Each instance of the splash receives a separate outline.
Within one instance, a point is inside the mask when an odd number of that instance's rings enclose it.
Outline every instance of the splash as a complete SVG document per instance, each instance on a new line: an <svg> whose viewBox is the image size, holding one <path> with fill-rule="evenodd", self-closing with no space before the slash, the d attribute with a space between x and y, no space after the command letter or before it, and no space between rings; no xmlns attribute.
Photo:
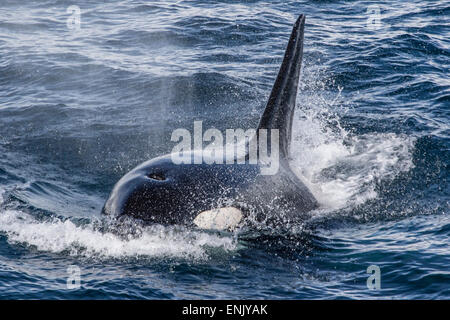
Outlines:
<svg viewBox="0 0 450 320"><path fill-rule="evenodd" d="M142 228L136 233L125 236L113 232L101 230L92 222L80 225L69 219L65 220L58 218L41 222L29 214L15 210L6 210L0 214L0 232L6 234L9 243L15 244L22 243L41 251L68 254L74 256L81 256L92 258L157 257L179 258L193 260L204 260L209 258L208 250L212 248L227 251L232 251L236 249L236 244L233 238L210 233L157 225Z"/></svg>
<svg viewBox="0 0 450 320"><path fill-rule="evenodd" d="M400 173L410 170L413 166L412 160L415 138L406 135L391 133L370 133L357 135L348 130L344 129L341 123L342 115L352 109L340 98L344 88L338 87L338 92L334 97L326 90L327 84L320 75L320 71L307 68L305 78L307 89L299 99L303 104L296 112L293 124L293 133L291 151L293 160L291 164L295 172L300 176L316 197L323 207L330 210L335 210L354 206L365 202L378 196L375 187L377 182L386 179L392 179Z"/></svg>

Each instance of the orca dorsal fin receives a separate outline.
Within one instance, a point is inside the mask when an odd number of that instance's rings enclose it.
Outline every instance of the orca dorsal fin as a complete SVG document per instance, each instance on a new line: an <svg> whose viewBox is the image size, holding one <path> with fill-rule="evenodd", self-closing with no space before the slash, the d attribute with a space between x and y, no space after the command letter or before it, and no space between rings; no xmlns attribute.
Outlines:
<svg viewBox="0 0 450 320"><path fill-rule="evenodd" d="M294 25L279 72L273 87L264 112L260 121L257 132L261 129L279 129L279 148L280 156L287 159L289 155L289 151L293 116L296 104L296 98L298 87L303 51L304 28L305 22L305 16L301 14Z"/></svg>

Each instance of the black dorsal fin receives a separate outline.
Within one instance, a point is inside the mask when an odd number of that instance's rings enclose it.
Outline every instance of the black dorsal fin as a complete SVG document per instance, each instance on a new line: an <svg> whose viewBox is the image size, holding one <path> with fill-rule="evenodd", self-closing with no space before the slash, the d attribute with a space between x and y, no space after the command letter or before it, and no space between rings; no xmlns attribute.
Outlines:
<svg viewBox="0 0 450 320"><path fill-rule="evenodd" d="M279 129L279 148L280 156L287 159L289 155L289 150L291 137L292 121L296 103L296 99L303 52L303 42L304 34L305 16L301 14L294 25L279 72L273 87L264 112L260 121L257 132L261 129Z"/></svg>

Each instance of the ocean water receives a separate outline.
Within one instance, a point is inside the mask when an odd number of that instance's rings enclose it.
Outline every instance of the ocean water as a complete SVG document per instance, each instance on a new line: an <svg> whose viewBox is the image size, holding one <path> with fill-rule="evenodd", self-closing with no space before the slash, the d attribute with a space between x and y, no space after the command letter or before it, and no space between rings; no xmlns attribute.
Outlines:
<svg viewBox="0 0 450 320"><path fill-rule="evenodd" d="M0 298L7 299L130 299L450 299L450 78L450 4L446 1L215 1L208 0L152 1L116 0L112 1L62 0L26 1L0 0ZM287 229L251 233L216 233L175 226L140 226L131 222L121 227L99 213L114 183L126 172L147 159L170 152L174 145L169 139L174 128L193 128L193 120L203 120L203 127L230 128L255 128L277 73L292 26L299 13L306 14L304 60L292 144L292 165L322 204L310 220Z"/></svg>

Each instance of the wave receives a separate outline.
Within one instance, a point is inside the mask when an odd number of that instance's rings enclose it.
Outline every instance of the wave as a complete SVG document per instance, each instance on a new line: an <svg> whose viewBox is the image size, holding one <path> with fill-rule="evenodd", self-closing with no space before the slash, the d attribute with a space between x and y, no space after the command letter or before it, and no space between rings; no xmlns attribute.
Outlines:
<svg viewBox="0 0 450 320"><path fill-rule="evenodd" d="M102 230L99 225L93 221L83 224L78 223L70 219L54 218L41 221L30 214L17 210L6 210L0 213L0 232L7 236L7 241L12 244L24 244L28 247L41 251L95 259L128 258L132 257L141 258L169 258L188 259L194 261L209 259L212 250L220 250L222 253L236 251L237 245L233 237L192 230L180 227L169 227L158 225L143 227L134 226L133 232L122 234L109 230Z"/></svg>

